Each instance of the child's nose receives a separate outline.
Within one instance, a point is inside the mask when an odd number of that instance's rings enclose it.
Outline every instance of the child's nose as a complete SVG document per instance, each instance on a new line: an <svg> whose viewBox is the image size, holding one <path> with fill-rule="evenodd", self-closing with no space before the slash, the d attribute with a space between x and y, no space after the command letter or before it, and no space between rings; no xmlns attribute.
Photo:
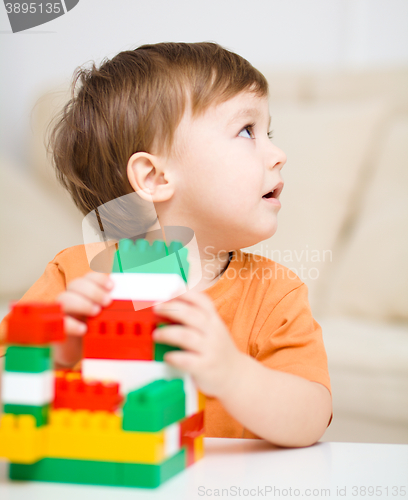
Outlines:
<svg viewBox="0 0 408 500"><path fill-rule="evenodd" d="M271 169L276 167L280 170L285 164L287 160L287 157L285 153L279 148L274 145L272 145L273 149L272 155L270 156L269 161L269 165L268 165Z"/></svg>

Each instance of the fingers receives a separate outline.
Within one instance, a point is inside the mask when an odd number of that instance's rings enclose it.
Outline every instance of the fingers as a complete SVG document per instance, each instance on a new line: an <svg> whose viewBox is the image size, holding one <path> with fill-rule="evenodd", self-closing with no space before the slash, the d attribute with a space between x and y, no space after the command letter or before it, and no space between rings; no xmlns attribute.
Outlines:
<svg viewBox="0 0 408 500"><path fill-rule="evenodd" d="M60 295L57 300L62 306L63 312L66 314L78 316L93 316L97 314L101 311L101 306L95 303L91 300L75 292L67 291Z"/></svg>
<svg viewBox="0 0 408 500"><path fill-rule="evenodd" d="M199 355L195 353L187 351L170 351L164 354L164 361L170 365L181 370L189 372L192 376L195 373L197 365L199 361Z"/></svg>
<svg viewBox="0 0 408 500"><path fill-rule="evenodd" d="M100 312L102 306L107 306L112 300L109 290L112 288L113 284L108 275L94 272L72 281L67 286L67 290L58 296L57 300L62 306L64 313L79 316L94 316Z"/></svg>
<svg viewBox="0 0 408 500"><path fill-rule="evenodd" d="M179 325L170 325L165 327L157 328L153 333L154 341L179 347L182 349L198 353L201 351L202 339L196 331Z"/></svg>
<svg viewBox="0 0 408 500"><path fill-rule="evenodd" d="M87 324L71 316L65 316L64 319L64 328L66 335L80 336L84 335L87 330Z"/></svg>
<svg viewBox="0 0 408 500"><path fill-rule="evenodd" d="M76 293L102 306L106 306L110 303L111 299L109 292L112 287L108 285L111 281L108 275L94 272L95 273L89 273L83 277L71 281L67 286L67 291Z"/></svg>
<svg viewBox="0 0 408 500"><path fill-rule="evenodd" d="M154 311L157 315L165 318L169 318L186 326L192 328L202 331L206 324L207 320L205 313L202 309L199 309L190 303L184 302L177 299L170 300L171 301L154 306Z"/></svg>
<svg viewBox="0 0 408 500"><path fill-rule="evenodd" d="M214 308L213 302L208 295L202 292L197 291L193 290L190 290L185 293L177 297L176 299L189 304L194 305L204 310L210 310Z"/></svg>

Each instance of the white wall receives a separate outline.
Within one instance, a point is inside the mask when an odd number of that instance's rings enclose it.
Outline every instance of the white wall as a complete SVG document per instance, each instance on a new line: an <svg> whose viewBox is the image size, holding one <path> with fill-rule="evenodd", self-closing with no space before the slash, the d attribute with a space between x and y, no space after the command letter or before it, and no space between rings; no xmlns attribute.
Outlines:
<svg viewBox="0 0 408 500"><path fill-rule="evenodd" d="M69 78L77 66L91 60L99 61L104 57L111 57L120 51L134 48L144 43L155 43L161 41L198 41L211 40L239 53L260 69L267 67L282 69L362 67L408 64L408 0L402 0L150 0L80 0L79 4L65 15L44 25L19 33L12 34L4 6L0 4L0 51L2 74L0 96L2 153L24 161L24 143L28 128L28 115L36 97L53 84Z"/></svg>

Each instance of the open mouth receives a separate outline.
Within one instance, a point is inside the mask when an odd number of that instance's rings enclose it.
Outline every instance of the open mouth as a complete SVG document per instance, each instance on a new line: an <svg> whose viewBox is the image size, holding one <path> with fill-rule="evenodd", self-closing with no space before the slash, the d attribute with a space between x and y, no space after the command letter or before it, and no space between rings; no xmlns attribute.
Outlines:
<svg viewBox="0 0 408 500"><path fill-rule="evenodd" d="M280 183L276 185L275 188L264 195L261 197L266 199L275 198L277 199L281 192L283 188L283 183Z"/></svg>
<svg viewBox="0 0 408 500"><path fill-rule="evenodd" d="M275 197L276 199L276 196L274 196L275 191L272 191L268 193L263 196L263 198L267 198L266 199Z"/></svg>

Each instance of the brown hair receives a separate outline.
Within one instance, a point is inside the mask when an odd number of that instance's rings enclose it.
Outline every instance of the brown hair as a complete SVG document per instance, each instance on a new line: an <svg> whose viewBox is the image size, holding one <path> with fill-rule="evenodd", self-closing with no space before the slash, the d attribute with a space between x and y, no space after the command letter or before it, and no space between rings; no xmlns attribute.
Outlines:
<svg viewBox="0 0 408 500"><path fill-rule="evenodd" d="M49 147L58 180L70 193L77 207L85 214L114 199L133 192L126 173L127 164L131 155L139 151L161 154L170 154L176 129L183 116L187 102L191 107L192 117L199 115L212 105L223 102L245 90L265 97L268 93L268 84L264 76L245 59L213 42L189 43L167 42L143 45L133 50L121 52L110 60L104 59L98 69L93 62L90 70L80 67L76 69L71 87L71 97L63 109L51 131ZM81 87L76 88L79 79Z"/></svg>

